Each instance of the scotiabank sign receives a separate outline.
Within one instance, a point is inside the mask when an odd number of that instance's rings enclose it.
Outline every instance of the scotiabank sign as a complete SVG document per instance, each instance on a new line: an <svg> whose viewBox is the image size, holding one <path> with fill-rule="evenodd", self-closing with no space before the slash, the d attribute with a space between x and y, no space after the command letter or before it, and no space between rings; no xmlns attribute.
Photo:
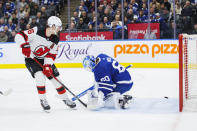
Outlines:
<svg viewBox="0 0 197 131"><path fill-rule="evenodd" d="M78 32L74 33L70 33L70 36L69 33L60 33L60 41L64 41L77 40L112 40L113 38L113 32L97 32L97 38L96 36L96 32Z"/></svg>
<svg viewBox="0 0 197 131"><path fill-rule="evenodd" d="M137 24L128 24L128 38L131 39L147 39L148 33L148 23L139 23ZM159 39L160 37L160 27L159 23L150 23L150 39Z"/></svg>

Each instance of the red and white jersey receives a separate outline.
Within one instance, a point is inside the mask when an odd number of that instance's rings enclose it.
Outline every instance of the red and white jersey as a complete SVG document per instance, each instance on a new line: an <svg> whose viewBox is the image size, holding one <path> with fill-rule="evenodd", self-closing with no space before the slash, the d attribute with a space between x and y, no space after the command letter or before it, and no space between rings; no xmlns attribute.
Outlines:
<svg viewBox="0 0 197 131"><path fill-rule="evenodd" d="M58 51L58 47L59 37L56 35L52 35L49 37L46 36L46 29L42 30L38 30L38 28L36 27L33 28L28 30L22 31L16 34L15 38L15 42L20 45L25 43L29 43L30 45L31 53L30 57L32 58L36 57L40 59L44 59L44 64L53 64L53 62L55 59Z"/></svg>

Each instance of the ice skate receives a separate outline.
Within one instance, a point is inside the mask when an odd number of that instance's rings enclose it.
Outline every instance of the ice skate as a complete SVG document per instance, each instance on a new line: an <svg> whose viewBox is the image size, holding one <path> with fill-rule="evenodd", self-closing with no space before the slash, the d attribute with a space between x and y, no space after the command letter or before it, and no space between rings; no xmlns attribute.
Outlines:
<svg viewBox="0 0 197 131"><path fill-rule="evenodd" d="M123 95L123 99L121 99L119 100L120 108L124 109L128 108L129 104L131 103L132 97L133 96L127 95Z"/></svg>
<svg viewBox="0 0 197 131"><path fill-rule="evenodd" d="M46 99L44 99L42 100L41 98L40 102L42 107L45 112L49 113L50 109L50 105L48 103Z"/></svg>
<svg viewBox="0 0 197 131"><path fill-rule="evenodd" d="M6 96L12 93L12 89L10 88L7 89L6 87L3 91L0 91L0 94L4 96Z"/></svg>
<svg viewBox="0 0 197 131"><path fill-rule="evenodd" d="M67 98L68 99L64 99L63 101L67 106L71 108L75 108L76 106L75 102L74 102Z"/></svg>

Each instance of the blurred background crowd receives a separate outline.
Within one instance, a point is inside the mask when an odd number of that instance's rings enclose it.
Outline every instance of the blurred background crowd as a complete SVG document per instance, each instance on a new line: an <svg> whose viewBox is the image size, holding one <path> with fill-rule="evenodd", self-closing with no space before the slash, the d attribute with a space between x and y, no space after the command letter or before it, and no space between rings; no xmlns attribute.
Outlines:
<svg viewBox="0 0 197 131"><path fill-rule="evenodd" d="M10 42L14 41L14 37L17 32L21 30L25 30L37 26L40 28L44 28L46 25L47 18L52 15L59 16L62 20L64 26L62 32L95 32L95 30L99 32L108 31L114 31L114 39L122 39L122 32L124 32L124 39L128 39L128 24L137 23L160 23L160 38L162 39L177 38L179 33L197 34L197 0L149 0L105 0L69 0L75 2L75 9L68 14L67 5L68 7L68 0L0 0L0 42ZM69 16L67 20L63 19L65 11Z"/></svg>
<svg viewBox="0 0 197 131"><path fill-rule="evenodd" d="M59 15L60 12L64 5L64 0L1 0L0 3L0 42L13 42L15 36L18 31L29 29L37 26L40 28L44 28L46 25L47 20L49 16L54 15Z"/></svg>

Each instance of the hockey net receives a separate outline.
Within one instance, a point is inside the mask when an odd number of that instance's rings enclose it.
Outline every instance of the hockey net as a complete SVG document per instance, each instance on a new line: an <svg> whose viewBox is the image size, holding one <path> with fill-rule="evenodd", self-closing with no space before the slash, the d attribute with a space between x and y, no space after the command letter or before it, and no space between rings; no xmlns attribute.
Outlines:
<svg viewBox="0 0 197 131"><path fill-rule="evenodd" d="M179 35L179 108L180 112L185 111L197 111L197 35L192 35L183 34Z"/></svg>

